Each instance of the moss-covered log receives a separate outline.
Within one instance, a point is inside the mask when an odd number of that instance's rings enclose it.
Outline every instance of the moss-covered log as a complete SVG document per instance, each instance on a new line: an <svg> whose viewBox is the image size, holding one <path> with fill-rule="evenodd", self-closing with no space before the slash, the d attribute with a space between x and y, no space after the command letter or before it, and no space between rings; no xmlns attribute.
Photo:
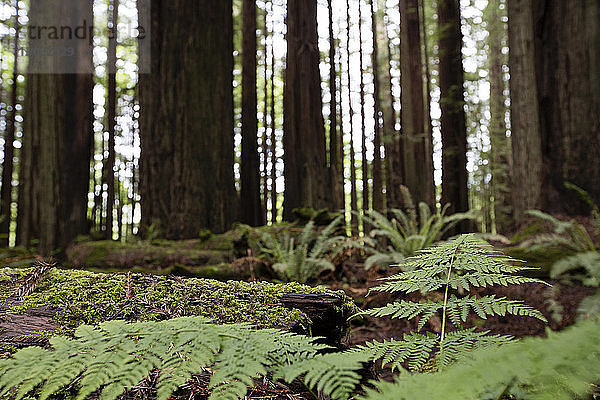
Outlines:
<svg viewBox="0 0 600 400"><path fill-rule="evenodd" d="M25 298L19 299L16 293L25 286L31 286L32 269L6 269L0 269L0 347L8 348L43 343L47 337L57 333L68 333L81 324L95 324L103 321L116 319L133 320L158 320L187 315L201 315L220 323L246 322L262 328L273 327L304 333L317 332L328 337L328 342L335 343L346 328L346 319L356 306L342 293L329 291L323 288L314 288L296 283L276 284L265 282L243 282L237 281L221 282L213 280L148 275L131 273L111 274L101 274L84 271L51 269L27 290ZM283 303L281 298L291 293L312 295L313 304L308 308L300 303Z"/></svg>

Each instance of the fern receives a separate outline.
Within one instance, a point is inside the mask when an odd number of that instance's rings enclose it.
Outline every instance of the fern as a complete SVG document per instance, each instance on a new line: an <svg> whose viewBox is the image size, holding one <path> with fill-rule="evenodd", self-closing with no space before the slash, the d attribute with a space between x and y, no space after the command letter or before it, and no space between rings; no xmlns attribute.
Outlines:
<svg viewBox="0 0 600 400"><path fill-rule="evenodd" d="M349 248L360 248L361 244L344 236L332 236L338 230L343 220L343 216L339 216L321 231L315 233L315 225L313 221L308 222L299 235L295 237L287 233L280 238L268 233L263 234L259 243L262 252L270 256L273 262L273 267L279 274L282 279L305 282L314 277L325 270L334 270L336 266L329 260L334 258L343 251Z"/></svg>
<svg viewBox="0 0 600 400"><path fill-rule="evenodd" d="M474 287L517 284L532 282L543 282L535 279L513 275L526 269L511 264L511 259L495 251L489 244L473 235L469 234L425 250L418 255L408 259L402 266L404 271L386 279L386 282L370 290L394 293L400 292L410 293L419 291L426 296L431 292L443 290L443 298L439 300L428 300L421 302L399 300L383 307L367 310L363 314L379 317L388 316L392 318L419 318L418 328L419 332L432 317L437 316L441 317L441 332L435 339L430 336L405 336L404 342L390 342L371 345L378 349L374 358L389 362L396 368L407 359L411 370L419 370L424 366L431 352L436 353L434 360L438 368L444 368L453 360L480 346L506 342L511 337L503 336L490 336L461 328L471 314L484 319L490 316L511 314L532 317L546 322L545 317L537 310L519 301L493 296L458 296ZM446 332L448 323L452 323L458 331L450 333ZM408 342L411 346L407 351Z"/></svg>
<svg viewBox="0 0 600 400"><path fill-rule="evenodd" d="M448 400L513 398L525 400L556 400L582 398L593 391L600 369L600 343L597 339L597 334L600 324L597 320L580 323L560 333L548 332L548 338L529 338L505 345L499 349L493 348L474 349L467 359L462 360L439 373L413 375L401 374L394 383L378 383L376 390L367 389L367 394L362 398L368 400L402 399L419 400L444 399Z"/></svg>
<svg viewBox="0 0 600 400"><path fill-rule="evenodd" d="M385 250L374 248L369 249L375 254L366 259L365 266L368 269L375 265L387 266L402 263L406 257L410 257L418 251L428 247L442 238L444 234L462 220L474 218L470 213L462 213L446 216L447 205L440 211L432 213L428 205L422 202L418 205L418 211L414 206L409 193L404 189L404 196L407 206L405 211L394 209L389 210L390 218L387 218L382 214L374 210L366 212L363 219L373 227L369 234L375 238L380 238L389 244Z"/></svg>
<svg viewBox="0 0 600 400"><path fill-rule="evenodd" d="M52 351L35 347L20 350L10 359L0 360L0 399L13 393L16 400L22 399L33 392L42 400L76 382L77 399L84 399L96 391L100 391L100 399L111 400L121 395L126 388L136 385L156 368L160 374L156 390L158 399L166 399L194 373L198 373L209 366L214 372L209 385L213 390L210 399L234 399L244 396L253 378L272 372L281 375L281 368L309 359L315 359L316 354L328 346L316 343L314 339L272 329L266 330L256 330L247 325L215 325L200 317L185 317L165 321L128 323L124 321L108 321L96 327L82 326L76 330L74 340L56 336L50 340ZM342 393L340 388L348 388L351 382L358 383L358 378L353 372L345 374L324 374L320 376L307 375L307 382L315 384L327 394ZM355 362L346 369L355 368Z"/></svg>

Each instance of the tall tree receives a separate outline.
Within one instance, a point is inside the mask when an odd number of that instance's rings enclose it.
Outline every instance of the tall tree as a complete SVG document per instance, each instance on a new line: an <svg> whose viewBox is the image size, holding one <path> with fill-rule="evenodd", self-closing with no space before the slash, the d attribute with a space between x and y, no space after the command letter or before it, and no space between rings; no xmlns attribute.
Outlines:
<svg viewBox="0 0 600 400"><path fill-rule="evenodd" d="M356 175L355 150L354 141L354 132L353 127L354 111L352 103L352 97L351 60L350 62L351 54L350 49L351 35L350 2L351 1L347 0L346 5L347 13L346 17L347 23L347 28L346 32L347 36L346 41L347 70L348 92L349 122L349 141L350 163L350 181L351 185L350 208L351 211L358 211ZM358 220L356 214L352 212L351 217L351 229L354 233L358 228Z"/></svg>
<svg viewBox="0 0 600 400"><path fill-rule="evenodd" d="M513 202L515 220L518 224L522 222L526 209L540 208L541 204L542 183L541 179L542 167L542 139L538 103L539 105L535 70L534 32L532 2L525 0L509 0L508 5L509 27L508 31L510 48L509 59L511 77L510 81L511 103L511 136L513 148Z"/></svg>
<svg viewBox="0 0 600 400"><path fill-rule="evenodd" d="M18 244L28 246L33 238L39 238L39 251L43 254L48 254L57 249L63 249L78 235L88 232L87 209L92 130L92 90L93 86L92 69L92 39L87 29L84 39L66 36L62 39L56 39L40 30L41 35L30 35L25 110L20 185ZM32 0L30 4L29 17L30 28L56 26L75 28L84 25L90 28L92 21L92 0L64 0L59 3L46 0ZM57 55L71 48L72 57L45 57L47 49L54 49Z"/></svg>
<svg viewBox="0 0 600 400"><path fill-rule="evenodd" d="M257 128L258 124L257 117L257 40L256 36L257 24L256 4L254 0L243 0L242 5L242 135L241 158L241 200L240 217L242 222L254 226L258 226L264 223L263 208L260 195L260 177L257 138ZM267 197L266 191L263 196ZM267 137L263 135L263 140ZM264 156L266 162L266 153Z"/></svg>
<svg viewBox="0 0 600 400"><path fill-rule="evenodd" d="M372 55L373 91L374 110L374 136L373 143L374 147L373 168L372 172L373 180L373 209L377 211L383 211L384 204L383 200L383 175L381 155L381 133L382 127L380 123L381 104L380 93L379 59L378 44L378 28L377 26L378 20L376 16L375 1L369 0L371 15L372 41L373 50Z"/></svg>
<svg viewBox="0 0 600 400"><path fill-rule="evenodd" d="M505 90L507 86L504 76L503 68L506 56L502 53L503 43L507 37L506 24L501 18L506 14L505 7L501 9L501 0L489 0L485 13L488 30L488 56L490 91L490 123L489 128L491 147L491 167L492 178L490 183L493 200L492 204L494 217L491 229L492 233L498 231L505 232L511 225L511 212L509 186L510 162L510 144L506 135L507 129L505 119L507 109L505 103L506 99Z"/></svg>
<svg viewBox="0 0 600 400"><path fill-rule="evenodd" d="M270 88L270 119L271 129L270 133L271 151L271 213L271 217L272 223L276 223L278 214L277 201L277 145L276 130L277 126L276 121L275 96L275 75L276 71L274 43L274 34L273 23L271 31L271 65ZM270 11L273 12L273 1L271 0L270 5Z"/></svg>
<svg viewBox="0 0 600 400"><path fill-rule="evenodd" d="M401 79L402 126L404 139L404 159L405 183L416 202L424 202L431 206L434 206L433 159L431 135L425 128L426 114L421 46L421 36L418 0L400 0L401 30L400 38L402 56L400 61Z"/></svg>
<svg viewBox="0 0 600 400"><path fill-rule="evenodd" d="M330 171L332 183L332 187L333 203L336 210L344 209L343 178L342 168L343 170L340 142L338 135L338 131L337 108L338 104L337 99L337 79L336 64L335 60L336 56L336 41L333 29L333 13L332 0L328 0L328 23L329 45L329 61L330 73L329 77L330 97L331 98L329 106L330 111L329 124L329 149Z"/></svg>
<svg viewBox="0 0 600 400"><path fill-rule="evenodd" d="M586 215L590 212L589 205L581 199L576 192L565 188L564 183L570 182L586 190L596 203L600 205L600 23L600 2L592 0L570 1L559 1L541 0L532 5L534 26L535 70L537 87L543 161L542 178L541 207L549 212L558 212L573 215Z"/></svg>
<svg viewBox="0 0 600 400"><path fill-rule="evenodd" d="M12 193L14 146L17 111L18 71L19 51L19 34L20 30L19 15L19 1L15 0L15 33L13 51L14 56L11 93L10 98L10 103L11 107L7 119L7 127L4 145L4 160L2 166L2 177L0 197L0 246L8 247L9 241L11 215Z"/></svg>
<svg viewBox="0 0 600 400"><path fill-rule="evenodd" d="M266 2L263 14L263 38L264 42L263 63L263 121L262 150L263 174L262 178L263 190L263 201L262 205L263 223L267 224L269 189L268 185L269 175L268 164L269 160L268 153L269 153L268 136L268 107L269 103L268 88L268 81L267 77L268 73L268 34L267 21L268 15L266 6Z"/></svg>
<svg viewBox="0 0 600 400"><path fill-rule="evenodd" d="M118 14L119 0L111 0L110 4L112 8L109 8L109 37L107 57L108 84L107 91L107 119L108 141L108 157L105 161L104 168L104 174L107 185L106 226L105 237L111 241L113 232L113 211L115 204L115 176L114 172L115 162L115 142L116 114L117 93L116 89L117 49L117 34Z"/></svg>
<svg viewBox="0 0 600 400"><path fill-rule="evenodd" d="M439 68L440 104L441 112L440 125L442 137L442 204L450 203L449 213L463 212L468 210L468 197L466 160L467 144L466 121L464 106L464 75L462 63L462 41L460 7L460 0L438 0L439 48ZM464 223L457 229L464 231L468 229L468 224Z"/></svg>
<svg viewBox="0 0 600 400"><path fill-rule="evenodd" d="M369 210L369 201L370 195L369 184L370 170L367 158L367 138L365 122L365 105L364 72L363 32L363 20L361 0L358 0L358 26L359 36L358 40L359 44L359 56L360 78L360 84L359 88L361 121L361 156L362 188L362 207L363 213Z"/></svg>
<svg viewBox="0 0 600 400"><path fill-rule="evenodd" d="M318 48L317 21L317 0L288 0L287 21L287 64L284 94L284 145L285 179L284 218L288 220L292 218L292 210L298 207L332 208L329 171L327 165L324 123L322 113L322 104L319 69L320 56Z"/></svg>
<svg viewBox="0 0 600 400"><path fill-rule="evenodd" d="M141 230L142 234L153 224L158 224L163 237L175 239L195 237L202 228L218 232L226 231L234 218L236 196L233 175L233 32L232 1L186 0L155 0L142 6L150 8L151 21L140 21L151 28L151 56L140 53L140 62L150 61L152 73L141 75L139 80L141 153L140 160L140 190L142 210Z"/></svg>

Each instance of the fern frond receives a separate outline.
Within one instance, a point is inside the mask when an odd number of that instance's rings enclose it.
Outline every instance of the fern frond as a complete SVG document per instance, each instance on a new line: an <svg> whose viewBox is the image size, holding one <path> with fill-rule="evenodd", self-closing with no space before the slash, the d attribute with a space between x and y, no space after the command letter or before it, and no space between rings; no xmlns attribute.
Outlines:
<svg viewBox="0 0 600 400"><path fill-rule="evenodd" d="M417 371L424 367L434 349L438 342L437 336L431 334L425 335L414 333L404 335L403 340L400 341L392 339L380 342L377 341L369 342L357 348L370 356L370 360L374 361L381 360L383 366L390 364L393 370L398 369L403 369L402 364L408 360L408 366L410 370Z"/></svg>
<svg viewBox="0 0 600 400"><path fill-rule="evenodd" d="M552 265L550 273L551 278L555 279L564 275L568 272L575 271L579 269L583 269L586 275L578 276L576 274L575 278L579 278L584 284L591 286L600 286L600 252L594 251L592 252L588 252L578 253L572 256L566 257L559 260Z"/></svg>

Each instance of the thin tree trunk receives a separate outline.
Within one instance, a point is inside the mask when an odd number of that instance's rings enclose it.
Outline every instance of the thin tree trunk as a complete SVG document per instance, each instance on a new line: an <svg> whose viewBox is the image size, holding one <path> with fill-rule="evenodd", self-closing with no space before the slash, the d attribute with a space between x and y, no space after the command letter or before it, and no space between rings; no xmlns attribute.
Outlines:
<svg viewBox="0 0 600 400"><path fill-rule="evenodd" d="M333 202L337 210L344 208L343 201L343 180L340 171L342 168L342 160L340 153L337 125L337 87L336 83L337 78L335 58L336 56L336 50L335 39L333 29L333 15L332 0L328 0L328 20L329 42L329 60L330 74L329 78L330 94L331 99L330 101L329 146L330 172L332 183Z"/></svg>
<svg viewBox="0 0 600 400"><path fill-rule="evenodd" d="M510 144L506 135L507 128L505 120L506 112L506 97L504 93L507 85L504 79L503 68L505 57L502 53L503 41L506 37L506 25L501 18L505 13L500 10L500 0L489 0L486 12L488 31L488 55L490 90L490 120L489 129L491 146L490 167L492 178L490 182L490 186L492 201L492 212L491 231L494 235L498 231L505 232L511 226L509 182L510 168L510 162L509 158Z"/></svg>
<svg viewBox="0 0 600 400"><path fill-rule="evenodd" d="M425 111L426 116L425 145L425 152L427 157L425 165L426 169L425 176L432 181L427 183L431 192L431 200L434 202L429 205L434 206L436 202L433 156L433 126L431 114L431 94L432 90L431 85L431 79L429 55L429 50L427 30L425 0L419 0L422 38L422 43L425 79L425 92L426 96Z"/></svg>
<svg viewBox="0 0 600 400"><path fill-rule="evenodd" d="M327 162L324 123L322 113L322 104L319 69L320 56L318 48L317 19L317 0L288 0L287 21L287 64L284 94L284 144L285 178L284 216L287 221L293 218L293 209L300 207L311 207L315 209L333 208L330 184L330 178Z"/></svg>
<svg viewBox="0 0 600 400"><path fill-rule="evenodd" d="M381 110L379 84L380 77L379 76L378 44L377 40L378 36L377 21L374 0L369 0L371 11L372 39L373 50L372 57L372 64L373 82L374 90L373 94L374 106L374 138L373 142L374 146L373 169L373 196L372 200L373 204L373 209L380 212L383 211L384 206L383 201L383 183L381 155L381 135L380 114Z"/></svg>
<svg viewBox="0 0 600 400"><path fill-rule="evenodd" d="M275 97L275 74L276 72L274 46L274 29L272 29L271 36L271 88L270 92L271 104L270 112L271 130L271 204L271 218L273 224L277 222L278 211L277 204L277 156L276 152L277 150L276 131L277 127L276 122ZM273 12L273 0L270 1L270 11Z"/></svg>
<svg viewBox="0 0 600 400"><path fill-rule="evenodd" d="M4 145L4 160L2 168L2 177L0 199L0 246L8 247L9 242L11 215L12 193L13 167L15 131L17 106L18 72L19 38L20 26L18 19L19 11L19 4L17 0L15 2L15 26L14 49L13 78L10 99L11 109L8 115L7 122L7 127Z"/></svg>
<svg viewBox="0 0 600 400"><path fill-rule="evenodd" d="M440 50L439 60L440 102L441 113L440 124L442 136L442 204L450 204L448 214L467 211L469 206L468 199L466 159L467 144L466 121L464 106L464 80L462 62L462 38L459 0L438 0L438 20L440 32L439 46ZM457 227L457 231L465 231L469 229L468 223L463 223Z"/></svg>
<svg viewBox="0 0 600 400"><path fill-rule="evenodd" d="M361 123L361 148L362 192L362 210L363 214L369 210L369 200L370 196L369 181L370 174L367 156L365 117L365 102L364 79L364 59L362 37L363 39L362 30L363 24L361 0L358 0L358 17L359 21L358 25L359 35L359 54L360 76L360 101ZM363 223L363 230L367 231L367 230Z"/></svg>
<svg viewBox="0 0 600 400"><path fill-rule="evenodd" d="M115 201L115 178L114 174L115 160L115 138L116 116L116 104L117 100L116 83L117 56L116 51L117 44L116 42L119 0L112 0L111 4L113 8L109 12L109 29L113 30L109 37L107 62L108 64L107 117L108 139L108 157L105 165L107 186L106 221L106 239L112 240L113 228L113 212Z"/></svg>
<svg viewBox="0 0 600 400"><path fill-rule="evenodd" d="M241 179L241 205L240 214L241 222L255 227L263 224L264 217L260 194L260 173L259 166L260 162L257 144L257 128L258 124L257 115L257 41L256 37L257 23L257 16L255 0L243 0L242 5L242 130ZM267 136L263 135L263 142ZM264 178L266 181L266 168ZM264 159L266 165L266 153ZM267 193L264 193L266 199Z"/></svg>
<svg viewBox="0 0 600 400"><path fill-rule="evenodd" d="M268 81L267 77L268 69L268 48L267 39L268 35L267 26L267 15L266 2L263 17L263 39L264 37L263 68L264 82L263 89L263 131L262 142L263 164L263 223L266 224L267 222L269 193L268 182L269 177L268 164L269 159L268 154L269 147L267 143L268 133Z"/></svg>
<svg viewBox="0 0 600 400"><path fill-rule="evenodd" d="M352 100L351 73L350 69L351 65L350 58L351 27L350 10L350 1L346 0L347 16L347 44L346 48L347 58L347 69L348 91L349 114L350 120L349 124L350 132L350 170L351 192L351 211L356 212L358 211L357 198L356 175L355 154L353 133L353 122L354 112L352 104ZM351 231L356 234L358 227L358 220L356 214L352 212L351 221Z"/></svg>

